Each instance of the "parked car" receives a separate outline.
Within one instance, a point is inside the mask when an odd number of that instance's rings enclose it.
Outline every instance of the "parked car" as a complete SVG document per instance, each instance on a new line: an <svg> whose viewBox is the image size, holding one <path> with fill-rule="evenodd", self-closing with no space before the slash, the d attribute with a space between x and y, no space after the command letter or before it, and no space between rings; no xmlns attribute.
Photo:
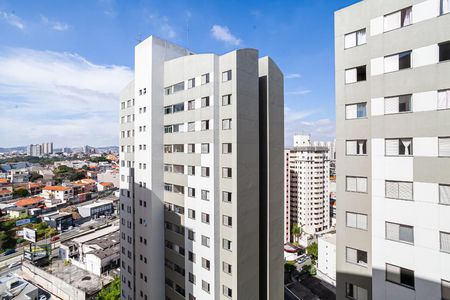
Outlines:
<svg viewBox="0 0 450 300"><path fill-rule="evenodd" d="M10 269L15 267L21 265L21 261L17 261L12 263L7 267Z"/></svg>
<svg viewBox="0 0 450 300"><path fill-rule="evenodd" d="M5 256L15 253L17 251L14 249L8 249L10 250L6 250L4 253Z"/></svg>
<svg viewBox="0 0 450 300"><path fill-rule="evenodd" d="M52 242L58 241L60 238L60 236L56 235L58 236L53 236L51 239Z"/></svg>

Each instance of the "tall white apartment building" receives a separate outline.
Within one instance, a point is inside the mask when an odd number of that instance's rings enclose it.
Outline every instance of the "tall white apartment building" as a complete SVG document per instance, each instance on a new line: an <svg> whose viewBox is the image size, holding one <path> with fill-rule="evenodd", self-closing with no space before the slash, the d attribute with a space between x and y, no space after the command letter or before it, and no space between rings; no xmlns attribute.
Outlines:
<svg viewBox="0 0 450 300"><path fill-rule="evenodd" d="M365 0L335 12L337 156L337 197L339 202L337 213L337 299L450 299L450 76L450 0L393 0L389 1Z"/></svg>
<svg viewBox="0 0 450 300"><path fill-rule="evenodd" d="M300 225L303 232L310 234L316 234L330 228L330 208L329 193L330 169L329 148L325 146L313 146L309 135L296 135L292 138L294 139L293 148L285 150L285 180L289 179L289 183L285 185L285 197L289 203L290 207L289 215L290 219L290 224L285 223L285 231L289 232L289 227L296 223Z"/></svg>
<svg viewBox="0 0 450 300"><path fill-rule="evenodd" d="M283 298L283 193L283 74L269 57L259 58L257 49L241 49L223 55L197 54L152 36L135 47L135 80L124 89L120 97L120 161L121 271L121 299L279 299Z"/></svg>
<svg viewBox="0 0 450 300"><path fill-rule="evenodd" d="M47 143L37 144L31 144L27 146L27 155L31 156L35 156L39 157L44 155L53 154L53 143L51 142Z"/></svg>

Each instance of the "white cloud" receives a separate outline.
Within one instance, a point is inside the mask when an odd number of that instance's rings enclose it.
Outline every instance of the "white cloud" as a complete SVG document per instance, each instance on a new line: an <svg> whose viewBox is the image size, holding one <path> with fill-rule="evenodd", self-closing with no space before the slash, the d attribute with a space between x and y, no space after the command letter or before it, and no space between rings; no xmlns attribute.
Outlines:
<svg viewBox="0 0 450 300"><path fill-rule="evenodd" d="M335 137L335 123L330 119L326 118L316 119L312 119L312 116L317 113L314 111L306 111L294 110L286 106L285 111L285 145L292 145L292 141L293 135L298 134L310 134L314 140L325 140L323 141L333 140Z"/></svg>
<svg viewBox="0 0 450 300"><path fill-rule="evenodd" d="M301 74L297 73L289 73L291 74L287 74L283 77L285 77L285 79L294 79L301 78Z"/></svg>
<svg viewBox="0 0 450 300"><path fill-rule="evenodd" d="M117 15L116 5L115 0L99 0L99 3L103 10L103 13L107 16L113 18L115 18Z"/></svg>
<svg viewBox="0 0 450 300"><path fill-rule="evenodd" d="M148 19L152 25L155 29L158 35L163 38L170 39L174 39L177 37L177 33L175 29L171 24L169 18L166 16L159 16L159 15L155 13L150 15Z"/></svg>
<svg viewBox="0 0 450 300"><path fill-rule="evenodd" d="M312 92L311 90L307 89L302 89L298 90L285 93L287 94L285 95L294 95L301 96L306 95Z"/></svg>
<svg viewBox="0 0 450 300"><path fill-rule="evenodd" d="M133 79L133 74L129 67L97 65L88 61L77 54L14 48L0 50L0 109L4 126L0 126L0 146L13 146L46 141L53 141L56 146L77 146L85 144L99 145L117 145L118 125L119 92L127 83Z"/></svg>
<svg viewBox="0 0 450 300"><path fill-rule="evenodd" d="M230 31L228 27L224 26L217 25L213 25L211 29L211 33L214 38L220 41L222 41L229 45L237 46L241 44L241 40L234 36Z"/></svg>
<svg viewBox="0 0 450 300"><path fill-rule="evenodd" d="M70 29L70 25L62 22L49 20L46 16L42 15L40 16L41 20L44 25L47 26L52 29L58 31L66 31Z"/></svg>
<svg viewBox="0 0 450 300"><path fill-rule="evenodd" d="M0 18L7 22L9 24L21 30L25 30L25 28L26 26L24 21L16 15L13 13L8 13L4 11L0 11Z"/></svg>

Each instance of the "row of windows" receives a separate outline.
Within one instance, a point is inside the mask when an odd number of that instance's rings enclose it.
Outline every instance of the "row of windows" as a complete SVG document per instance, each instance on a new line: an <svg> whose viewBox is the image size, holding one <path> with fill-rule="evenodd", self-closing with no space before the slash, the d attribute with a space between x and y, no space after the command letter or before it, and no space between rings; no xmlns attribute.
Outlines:
<svg viewBox="0 0 450 300"><path fill-rule="evenodd" d="M401 181L397 181L385 180L385 197L387 198L405 200L414 200L413 195L413 182ZM367 177L346 176L346 192L352 192L367 193ZM450 185L443 184L439 184L439 204L450 205Z"/></svg>
<svg viewBox="0 0 450 300"><path fill-rule="evenodd" d="M134 98L126 101L121 102L121 109L129 108L135 105L135 100Z"/></svg>
<svg viewBox="0 0 450 300"><path fill-rule="evenodd" d="M179 123L175 124L167 125L164 126L164 133L168 133L189 132L195 132L196 130L196 123L197 122L193 121L192 122L184 123ZM210 123L211 125L211 120L201 120L200 123L200 131L204 131L212 129L211 128ZM222 119L222 130L230 130L231 128L232 120L229 118L225 119Z"/></svg>
<svg viewBox="0 0 450 300"><path fill-rule="evenodd" d="M196 101L195 99L193 100L189 100L185 105L185 102L178 103L173 105L165 106L164 109L164 113L165 115L180 112L194 110L196 109ZM200 100L200 108L209 107L210 105L210 98L211 97L207 96L206 97L202 97ZM222 106L226 106L231 104L231 94L227 94L222 96Z"/></svg>
<svg viewBox="0 0 450 300"><path fill-rule="evenodd" d="M129 114L131 115L121 116L121 124L130 123L135 121L135 114Z"/></svg>
<svg viewBox="0 0 450 300"><path fill-rule="evenodd" d="M169 95L177 92L182 91L185 89L185 82L183 81L170 86L164 89L164 93L165 95ZM232 74L231 70L227 70L227 71L222 72L222 82L224 82L228 81L232 79ZM201 75L201 80L200 84L202 85L206 84L210 82L210 75L211 74L208 73ZM190 89L195 87L196 85L196 78L192 78L187 80L187 88Z"/></svg>
<svg viewBox="0 0 450 300"><path fill-rule="evenodd" d="M407 7L400 10L384 15L383 20L383 31L385 32L393 30L407 26L413 24L413 11L412 7ZM344 49L348 49L357 46L362 45L366 43L366 28L364 28L359 30L345 34L344 39ZM440 0L440 15L446 14L450 12L450 0Z"/></svg>
<svg viewBox="0 0 450 300"><path fill-rule="evenodd" d="M412 64L411 53L412 55L412 50L408 50L403 52L390 55L384 57L384 72L387 73L397 71L404 69L411 68ZM359 66L350 68L345 70L345 83L349 84L367 80L367 74L366 65L362 65L364 66ZM439 50L439 56L438 61L441 62L450 60L450 41L446 41L438 44Z"/></svg>
<svg viewBox="0 0 450 300"><path fill-rule="evenodd" d="M385 141L385 156L413 156L413 138L386 138ZM346 140L346 155L367 155L367 140ZM450 137L438 137L438 157L450 157Z"/></svg>

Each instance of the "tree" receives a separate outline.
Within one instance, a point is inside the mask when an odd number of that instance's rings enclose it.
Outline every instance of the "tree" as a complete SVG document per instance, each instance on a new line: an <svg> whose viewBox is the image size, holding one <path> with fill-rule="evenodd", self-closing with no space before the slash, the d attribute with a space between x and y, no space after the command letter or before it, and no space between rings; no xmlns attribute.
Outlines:
<svg viewBox="0 0 450 300"><path fill-rule="evenodd" d="M318 256L318 245L317 243L313 243L306 247L307 253L314 259L312 260L317 260Z"/></svg>
<svg viewBox="0 0 450 300"><path fill-rule="evenodd" d="M298 241L302 233L302 229L300 225L294 222L291 228L291 233L294 239L294 242L298 243Z"/></svg>
<svg viewBox="0 0 450 300"><path fill-rule="evenodd" d="M120 278L116 277L113 282L112 282L105 288L101 290L96 299L99 300L113 300L120 299Z"/></svg>
<svg viewBox="0 0 450 300"><path fill-rule="evenodd" d="M17 189L13 191L13 197L16 198L27 197L29 195L29 191L25 189L21 188L19 189Z"/></svg>
<svg viewBox="0 0 450 300"><path fill-rule="evenodd" d="M32 172L30 176L30 181L34 182L35 181L41 178L43 178L43 176L37 172Z"/></svg>

